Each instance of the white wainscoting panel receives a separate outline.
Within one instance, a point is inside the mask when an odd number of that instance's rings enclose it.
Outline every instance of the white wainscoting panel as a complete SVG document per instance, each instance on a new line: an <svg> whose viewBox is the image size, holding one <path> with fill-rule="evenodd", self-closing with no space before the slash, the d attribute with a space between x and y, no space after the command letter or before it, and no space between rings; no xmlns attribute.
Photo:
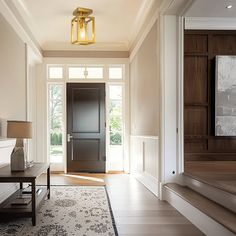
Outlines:
<svg viewBox="0 0 236 236"><path fill-rule="evenodd" d="M3 138L5 139L0 139L0 173L1 171L1 167L2 167L10 163L10 155L15 145L15 139L7 139ZM1 202L10 195L17 189L17 184L11 183L0 183L0 202Z"/></svg>
<svg viewBox="0 0 236 236"><path fill-rule="evenodd" d="M130 140L130 145L131 167L131 174L132 174L151 191L157 196L159 196L159 172L158 174L159 166L159 138L156 136L141 136L131 135Z"/></svg>

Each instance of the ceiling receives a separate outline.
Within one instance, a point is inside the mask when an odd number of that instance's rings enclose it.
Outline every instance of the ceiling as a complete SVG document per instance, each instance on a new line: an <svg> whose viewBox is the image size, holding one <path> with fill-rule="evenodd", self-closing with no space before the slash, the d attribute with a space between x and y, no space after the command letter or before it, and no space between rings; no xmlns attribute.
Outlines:
<svg viewBox="0 0 236 236"><path fill-rule="evenodd" d="M40 45L43 50L86 50L90 49L95 50L105 50L103 49L109 50L113 49L118 50L128 50L131 42L134 40L135 29L141 24L140 22L145 16L145 12L153 1L154 0L71 0L42 0L38 1L28 0L10 0L14 5ZM71 45L70 40L70 28L71 20L73 17L73 12L78 6L93 9L94 14L96 21L96 44L88 46Z"/></svg>
<svg viewBox="0 0 236 236"><path fill-rule="evenodd" d="M236 17L236 0L195 0L191 6L187 11L185 15L185 16L190 17ZM233 7L230 9L226 9L227 4L228 5L232 5Z"/></svg>
<svg viewBox="0 0 236 236"><path fill-rule="evenodd" d="M168 0L80 0L5 0L8 5L12 4L17 12L38 42L42 50L74 50L125 51L129 51L137 35L139 30L144 29L143 24L154 7L160 6L161 3ZM73 16L73 12L78 6L93 9L96 22L96 43L88 46L72 45L70 42L70 26ZM236 0L194 0L193 2L185 13L185 17L236 17ZM183 8L182 4L186 6L189 0L176 0L171 3L178 3ZM226 9L227 4L231 4L234 6L230 9ZM172 4L175 10L175 5ZM170 11L168 14L172 14Z"/></svg>

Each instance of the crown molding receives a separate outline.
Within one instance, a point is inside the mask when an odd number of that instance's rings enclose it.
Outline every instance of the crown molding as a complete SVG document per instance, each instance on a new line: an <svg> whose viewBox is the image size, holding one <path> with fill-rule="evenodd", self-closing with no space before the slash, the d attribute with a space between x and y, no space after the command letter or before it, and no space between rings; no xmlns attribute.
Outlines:
<svg viewBox="0 0 236 236"><path fill-rule="evenodd" d="M33 51L41 61L42 55L42 50L40 46L34 38L31 31L27 28L25 23L17 11L11 3L11 1L1 0L0 1L0 12L5 19L10 25L17 34L22 41L32 48Z"/></svg>
<svg viewBox="0 0 236 236"><path fill-rule="evenodd" d="M141 46L147 35L156 21L158 20L160 15L173 15L182 16L193 3L196 0L163 0L158 6L158 1L150 1L150 5L146 14L146 19L143 20L143 25L140 25L139 30L139 31L136 36L135 40L133 40L129 47L130 51L130 61L132 61Z"/></svg>
<svg viewBox="0 0 236 236"><path fill-rule="evenodd" d="M129 56L129 52L127 51L86 51L78 51L72 50L74 51L64 50L46 50L48 51L43 51L43 55L44 57L63 58L128 58Z"/></svg>
<svg viewBox="0 0 236 236"><path fill-rule="evenodd" d="M192 5L196 0L169 0L166 5L163 5L163 9L162 10L163 14L168 15L172 15L183 16L186 12Z"/></svg>
<svg viewBox="0 0 236 236"><path fill-rule="evenodd" d="M128 51L128 43L126 42L116 43L110 42L106 42L102 43L98 42L94 44L83 46L85 45L76 45L72 44L69 42L55 42L51 43L49 42L42 45L44 51L53 51L51 50L60 51L103 51Z"/></svg>
<svg viewBox="0 0 236 236"><path fill-rule="evenodd" d="M133 29L129 38L129 48L131 48L136 39L144 24L146 20L150 14L152 9L152 7L156 1L157 0L145 0L140 8L135 20L135 22L133 26Z"/></svg>
<svg viewBox="0 0 236 236"><path fill-rule="evenodd" d="M185 29L198 30L236 30L236 18L227 18L219 17L221 18L209 17L185 17Z"/></svg>

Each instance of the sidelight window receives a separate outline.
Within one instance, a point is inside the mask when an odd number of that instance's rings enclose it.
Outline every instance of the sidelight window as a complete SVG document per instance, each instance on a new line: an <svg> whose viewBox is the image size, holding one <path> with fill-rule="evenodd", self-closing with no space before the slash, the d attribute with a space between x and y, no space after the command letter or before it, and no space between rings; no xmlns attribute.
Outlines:
<svg viewBox="0 0 236 236"><path fill-rule="evenodd" d="M59 84L49 84L48 89L49 97L48 101L49 109L48 115L49 113L49 119L48 123L49 127L49 150L50 162L53 163L62 163L63 161L63 85Z"/></svg>
<svg viewBox="0 0 236 236"><path fill-rule="evenodd" d="M122 85L109 85L109 157L110 169L119 171L123 170L123 102L122 98L123 96L123 92Z"/></svg>

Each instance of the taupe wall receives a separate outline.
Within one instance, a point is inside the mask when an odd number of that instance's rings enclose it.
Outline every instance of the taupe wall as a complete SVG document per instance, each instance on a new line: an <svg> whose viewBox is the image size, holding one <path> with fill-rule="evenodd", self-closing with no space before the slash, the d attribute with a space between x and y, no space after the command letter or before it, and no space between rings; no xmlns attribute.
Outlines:
<svg viewBox="0 0 236 236"><path fill-rule="evenodd" d="M0 14L0 119L26 119L26 86L25 63L25 46L24 44L11 27ZM5 129L1 123L0 136L5 135Z"/></svg>
<svg viewBox="0 0 236 236"><path fill-rule="evenodd" d="M131 115L131 135L145 135L158 136L159 132L159 79L157 65L158 64L157 60L157 23L155 23L142 44L130 65L130 85Z"/></svg>

